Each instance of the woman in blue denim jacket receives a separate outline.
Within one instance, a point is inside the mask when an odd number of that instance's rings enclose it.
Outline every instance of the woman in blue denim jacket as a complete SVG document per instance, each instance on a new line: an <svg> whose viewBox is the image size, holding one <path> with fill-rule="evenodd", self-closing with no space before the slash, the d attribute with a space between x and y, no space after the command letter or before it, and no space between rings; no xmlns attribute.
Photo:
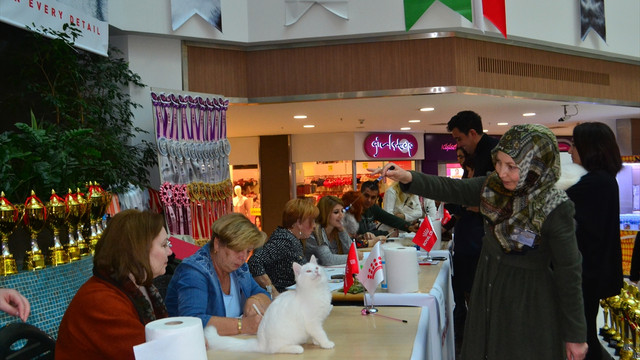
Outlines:
<svg viewBox="0 0 640 360"><path fill-rule="evenodd" d="M195 316L202 320L203 326L214 325L220 335L255 334L264 313L271 301L267 292L258 285L249 272L246 259L253 250L264 243L266 234L257 229L244 215L232 213L221 217L212 224L212 240L191 256L187 258L177 267L169 284L165 302L170 316Z"/></svg>

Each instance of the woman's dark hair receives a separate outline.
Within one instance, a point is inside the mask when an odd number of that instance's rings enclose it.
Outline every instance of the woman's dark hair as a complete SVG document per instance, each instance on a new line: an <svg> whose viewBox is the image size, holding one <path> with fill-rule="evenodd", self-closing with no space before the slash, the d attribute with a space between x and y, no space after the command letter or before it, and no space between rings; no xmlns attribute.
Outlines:
<svg viewBox="0 0 640 360"><path fill-rule="evenodd" d="M620 152L614 133L606 124L598 122L588 122L582 123L576 126L573 131L573 145L577 151L583 167L589 172L603 170L614 177L622 168L622 162Z"/></svg>
<svg viewBox="0 0 640 360"><path fill-rule="evenodd" d="M342 196L342 201L345 207L349 208L348 210L355 218L358 222L361 220L364 209L363 200L361 192L355 191L346 191Z"/></svg>
<svg viewBox="0 0 640 360"><path fill-rule="evenodd" d="M116 214L111 220L97 243L93 262L95 269L110 274L117 282L123 282L130 274L134 277L136 284L150 286L153 279L153 274L150 263L150 251L153 239L158 236L165 225L164 216L152 212L129 209Z"/></svg>

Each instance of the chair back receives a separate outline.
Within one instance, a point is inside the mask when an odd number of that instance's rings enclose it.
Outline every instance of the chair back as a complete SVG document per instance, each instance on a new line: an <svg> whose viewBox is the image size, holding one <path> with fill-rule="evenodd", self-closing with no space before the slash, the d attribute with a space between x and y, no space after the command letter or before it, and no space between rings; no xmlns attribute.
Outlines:
<svg viewBox="0 0 640 360"><path fill-rule="evenodd" d="M55 341L53 338L35 326L25 323L10 323L0 329L0 359L13 360L22 360L41 359L54 360Z"/></svg>

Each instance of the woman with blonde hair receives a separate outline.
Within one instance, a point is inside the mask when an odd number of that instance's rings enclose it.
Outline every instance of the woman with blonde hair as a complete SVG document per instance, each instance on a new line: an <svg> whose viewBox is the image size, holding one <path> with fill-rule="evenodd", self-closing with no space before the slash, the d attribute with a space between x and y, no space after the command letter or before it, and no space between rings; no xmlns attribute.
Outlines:
<svg viewBox="0 0 640 360"><path fill-rule="evenodd" d="M276 228L262 248L257 249L248 262L249 268L257 283L275 296L280 292L284 291L288 286L295 284L295 278L292 266L293 261L302 265L308 262L304 255L302 240L308 239L314 227L319 211L309 199L291 199L285 205L282 217L282 225Z"/></svg>
<svg viewBox="0 0 640 360"><path fill-rule="evenodd" d="M187 258L177 267L168 287L166 299L167 308L171 316L193 316L201 319L203 326L214 325L221 335L255 334L262 317L255 309L257 308L263 315L271 301L267 293L253 280L246 263L247 258L252 251L263 244L266 236L244 215L237 213L231 213L218 218L212 225L212 239L193 255Z"/></svg>
<svg viewBox="0 0 640 360"><path fill-rule="evenodd" d="M316 225L315 229L311 235L306 241L304 247L304 251L307 262L314 254L321 265L325 266L345 264L352 241L348 232L343 229L342 220L345 215L343 203L340 199L334 196L329 195L321 198L317 205L319 211L319 215L316 220Z"/></svg>

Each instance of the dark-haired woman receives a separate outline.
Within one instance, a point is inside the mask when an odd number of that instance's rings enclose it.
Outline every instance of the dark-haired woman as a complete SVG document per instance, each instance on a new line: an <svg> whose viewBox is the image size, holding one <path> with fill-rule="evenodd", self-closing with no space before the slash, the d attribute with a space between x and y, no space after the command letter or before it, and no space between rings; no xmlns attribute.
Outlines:
<svg viewBox="0 0 640 360"><path fill-rule="evenodd" d="M93 261L93 275L77 292L66 311L60 325L55 352L55 359L134 359L133 346L145 343L145 325L154 320L167 317L167 311L164 302L152 282L153 278L165 274L168 258L172 253L162 215L133 209L120 212L113 217L97 244Z"/></svg>
<svg viewBox="0 0 640 360"><path fill-rule="evenodd" d="M599 300L618 294L623 284L622 258L619 229L619 190L615 175L622 169L621 156L613 131L606 124L595 122L578 124L573 131L573 145L569 151L573 162L583 166L588 173L580 178L578 182L567 190L568 195L575 205L576 236L583 259L582 283L589 349L586 359L602 359L602 348L598 339L596 322Z"/></svg>

